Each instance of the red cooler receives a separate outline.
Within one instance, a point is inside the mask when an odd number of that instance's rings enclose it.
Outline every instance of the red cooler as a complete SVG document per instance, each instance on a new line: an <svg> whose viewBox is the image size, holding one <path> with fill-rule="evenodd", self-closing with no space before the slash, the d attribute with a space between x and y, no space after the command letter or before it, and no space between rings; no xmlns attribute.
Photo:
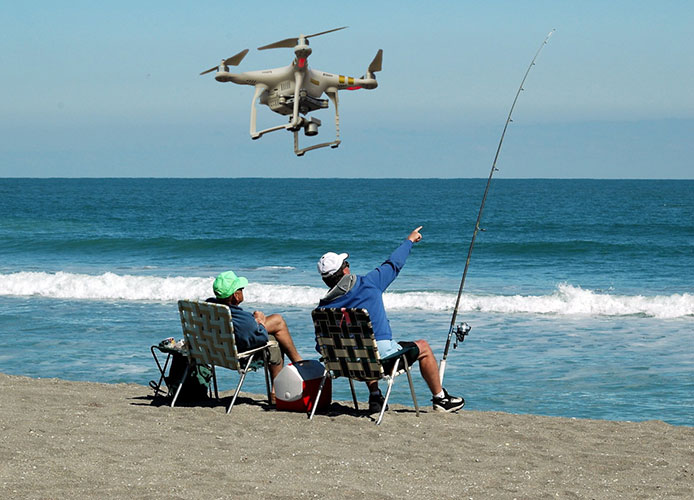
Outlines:
<svg viewBox="0 0 694 500"><path fill-rule="evenodd" d="M277 410L308 412L312 410L324 371L324 367L318 360L305 360L295 364L291 363L284 367L274 381L276 400L276 406ZM328 408L332 400L331 378L327 377L318 406L318 410Z"/></svg>

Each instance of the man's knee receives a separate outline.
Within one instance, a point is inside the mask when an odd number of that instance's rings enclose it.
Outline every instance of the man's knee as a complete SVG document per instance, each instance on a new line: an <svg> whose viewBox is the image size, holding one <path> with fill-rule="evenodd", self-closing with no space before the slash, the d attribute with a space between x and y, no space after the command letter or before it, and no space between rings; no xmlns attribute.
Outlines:
<svg viewBox="0 0 694 500"><path fill-rule="evenodd" d="M419 359L420 359L425 356L432 355L433 355L433 352L429 344L426 340L420 339L415 341L419 349L420 353Z"/></svg>
<svg viewBox="0 0 694 500"><path fill-rule="evenodd" d="M268 318L270 318L274 321L279 321L277 322L285 323L285 321L282 315L278 313L273 313L268 316Z"/></svg>
<svg viewBox="0 0 694 500"><path fill-rule="evenodd" d="M266 327L268 331L272 333L277 332L284 330L288 330L287 324L282 315L275 313L267 316L266 321Z"/></svg>

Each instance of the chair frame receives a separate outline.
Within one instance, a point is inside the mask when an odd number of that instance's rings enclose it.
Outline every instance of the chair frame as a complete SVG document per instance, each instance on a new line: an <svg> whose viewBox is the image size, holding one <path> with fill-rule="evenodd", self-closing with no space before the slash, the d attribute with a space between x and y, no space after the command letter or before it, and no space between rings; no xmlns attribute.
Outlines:
<svg viewBox="0 0 694 500"><path fill-rule="evenodd" d="M273 341L268 341L265 345L239 353L236 345L232 317L229 306L201 301L179 300L178 305L185 343L186 355L190 359L170 407L174 407L182 387L186 380L191 366L191 361L212 366L215 397L219 399L216 376L215 365L237 371L240 376L239 381L226 413L230 413L249 371L253 369L252 363L258 354L262 357L268 399L270 403L271 393L268 367L269 361L269 347L273 346Z"/></svg>
<svg viewBox="0 0 694 500"><path fill-rule="evenodd" d="M411 374L411 369L406 356L413 347L404 349L383 358L380 357L373 331L373 327L367 310L356 308L320 308L312 311L317 344L320 350L325 369L316 398L320 398L325 381L329 375L333 379L343 376L348 378L355 408L359 410L353 380L366 381L386 379L388 386L382 408L375 425L380 425L385 413L394 382L395 377L403 373L407 374L409 385L417 416L420 414ZM384 363L394 360L393 368L388 373L384 368ZM315 404L308 418L312 419L316 409Z"/></svg>

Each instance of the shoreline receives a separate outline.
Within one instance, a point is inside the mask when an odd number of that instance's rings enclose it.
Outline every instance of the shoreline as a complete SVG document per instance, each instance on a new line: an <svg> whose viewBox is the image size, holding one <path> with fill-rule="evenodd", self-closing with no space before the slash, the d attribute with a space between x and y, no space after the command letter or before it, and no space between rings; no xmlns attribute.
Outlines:
<svg viewBox="0 0 694 500"><path fill-rule="evenodd" d="M221 392L222 400L172 408L152 400L151 388L134 384L108 384L33 378L0 374L0 464L0 492L4 498L90 498L94 497L201 498L294 498L301 497L334 498L403 498L418 494L449 498L541 498L545 497L608 498L694 498L694 427L670 425L660 421L622 422L471 411L448 414L434 413L426 404L419 418L406 406L393 404L378 427L370 417L354 413L351 402L334 402L329 414L317 414L311 422L303 414L270 410L261 396L243 392L230 415L224 412L232 391Z"/></svg>

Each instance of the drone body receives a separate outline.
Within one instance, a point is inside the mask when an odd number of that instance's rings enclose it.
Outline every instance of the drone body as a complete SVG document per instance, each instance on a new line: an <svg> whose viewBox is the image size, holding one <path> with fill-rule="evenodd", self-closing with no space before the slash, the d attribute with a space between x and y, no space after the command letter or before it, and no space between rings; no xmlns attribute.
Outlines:
<svg viewBox="0 0 694 500"><path fill-rule="evenodd" d="M305 152L324 147L337 148L341 142L339 136L339 110L338 90L375 89L378 85L375 76L376 72L381 70L382 62L382 50L379 50L363 77L356 78L315 70L308 67L307 60L312 51L308 42L308 38L343 29L343 27L310 35L301 35L297 38L290 38L261 47L257 50L284 47L294 48L295 58L291 65L279 68L246 72L238 74L230 73L228 65L237 66L248 52L248 48L223 62L218 66L200 73L205 74L216 70L215 79L220 82L231 82L237 84L255 86L255 91L251 105L250 134L252 139L257 139L269 132L284 129L294 133L294 151L297 156L303 156ZM328 108L328 99L322 99L323 93L332 101L335 112L335 140L314 145L304 148L299 148L298 133L303 129L306 136L317 136L321 121L315 117L307 118L307 114L316 110ZM274 112L289 117L289 123L272 127L258 131L256 125L256 102L267 106Z"/></svg>

